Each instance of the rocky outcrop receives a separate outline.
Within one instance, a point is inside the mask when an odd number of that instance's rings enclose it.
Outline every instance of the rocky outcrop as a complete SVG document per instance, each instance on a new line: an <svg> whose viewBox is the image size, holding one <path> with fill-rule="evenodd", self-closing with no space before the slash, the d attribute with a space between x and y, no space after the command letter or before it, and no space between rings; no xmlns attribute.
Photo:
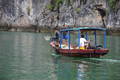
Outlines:
<svg viewBox="0 0 120 80"><path fill-rule="evenodd" d="M120 6L120 2L119 0L115 0L115 3L114 0L0 0L0 25L3 27L29 27L33 26L42 27L48 27L53 28L59 26L67 25L82 26L96 26L112 28L120 28ZM113 1L114 3L111 8L111 5L112 3L109 1ZM115 6L114 8L112 7Z"/></svg>

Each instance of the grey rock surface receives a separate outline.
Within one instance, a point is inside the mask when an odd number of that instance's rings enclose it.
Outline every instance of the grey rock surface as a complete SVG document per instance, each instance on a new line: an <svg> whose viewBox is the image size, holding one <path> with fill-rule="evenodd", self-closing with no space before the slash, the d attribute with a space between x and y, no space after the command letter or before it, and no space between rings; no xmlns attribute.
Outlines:
<svg viewBox="0 0 120 80"><path fill-rule="evenodd" d="M118 0L117 4L116 5L116 11L113 11L110 7L108 0L60 0L63 2L61 3L56 5L55 1L58 1L56 0L0 0L0 25L2 26L21 27L28 27L33 26L44 27L48 27L53 28L57 26L63 27L61 26L65 25L80 26L97 26L110 28L119 27L120 29L120 1Z"/></svg>

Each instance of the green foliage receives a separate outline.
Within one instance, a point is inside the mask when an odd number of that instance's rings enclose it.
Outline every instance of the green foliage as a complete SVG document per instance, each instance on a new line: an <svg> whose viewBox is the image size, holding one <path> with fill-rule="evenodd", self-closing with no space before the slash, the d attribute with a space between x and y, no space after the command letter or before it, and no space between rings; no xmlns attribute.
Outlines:
<svg viewBox="0 0 120 80"><path fill-rule="evenodd" d="M55 0L56 2L55 1L56 5L58 5L63 3L63 0Z"/></svg>
<svg viewBox="0 0 120 80"><path fill-rule="evenodd" d="M52 11L54 7L52 4L48 4L46 7L47 9Z"/></svg>
<svg viewBox="0 0 120 80"><path fill-rule="evenodd" d="M81 9L80 8L76 8L75 10L78 14L79 13Z"/></svg>
<svg viewBox="0 0 120 80"><path fill-rule="evenodd" d="M68 6L72 6L72 5L74 2L74 0L65 0L67 5Z"/></svg>
<svg viewBox="0 0 120 80"><path fill-rule="evenodd" d="M66 0L68 7L70 4L70 0Z"/></svg>
<svg viewBox="0 0 120 80"><path fill-rule="evenodd" d="M30 15L31 9L30 7L27 7L27 14Z"/></svg>
<svg viewBox="0 0 120 80"><path fill-rule="evenodd" d="M55 0L55 7L58 9L61 3L62 5L63 1L63 0Z"/></svg>
<svg viewBox="0 0 120 80"><path fill-rule="evenodd" d="M108 0L108 1L110 8L114 10L116 5L117 0Z"/></svg>
<svg viewBox="0 0 120 80"><path fill-rule="evenodd" d="M55 8L58 9L61 3L62 5L64 0L53 0L48 6L47 4L47 9L51 10L51 11L55 9Z"/></svg>

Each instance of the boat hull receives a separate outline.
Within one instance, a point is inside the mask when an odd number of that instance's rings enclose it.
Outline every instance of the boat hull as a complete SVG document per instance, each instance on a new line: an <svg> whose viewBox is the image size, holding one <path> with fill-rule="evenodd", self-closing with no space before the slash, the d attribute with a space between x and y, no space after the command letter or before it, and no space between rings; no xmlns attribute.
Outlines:
<svg viewBox="0 0 120 80"><path fill-rule="evenodd" d="M108 53L108 49L103 49L99 50L93 49L87 49L83 50L79 49L71 49L73 50L65 49L55 49L55 50L57 53L58 54L66 56L75 57L98 57L103 56Z"/></svg>
<svg viewBox="0 0 120 80"><path fill-rule="evenodd" d="M56 53L64 56L77 57L88 57L86 58L91 57L97 58L103 56L109 52L109 50L107 49L101 48L103 49L83 49L85 50L81 49L64 49L56 47L54 43L49 44L55 49Z"/></svg>

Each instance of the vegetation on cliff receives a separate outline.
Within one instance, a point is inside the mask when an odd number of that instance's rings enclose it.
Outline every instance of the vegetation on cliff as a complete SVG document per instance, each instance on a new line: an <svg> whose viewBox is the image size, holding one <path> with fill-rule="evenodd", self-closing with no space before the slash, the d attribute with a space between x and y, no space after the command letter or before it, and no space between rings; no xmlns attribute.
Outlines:
<svg viewBox="0 0 120 80"><path fill-rule="evenodd" d="M51 0L50 4L47 5L47 8L52 11L54 11L54 9L57 9L61 6L59 5L63 3L63 0Z"/></svg>
<svg viewBox="0 0 120 80"><path fill-rule="evenodd" d="M2 25L2 29L7 23L7 26L18 27L26 27L36 26L41 28L42 27L48 27L53 28L57 26L63 26L64 24L78 26L84 25L85 26L102 26L110 28L113 27L120 27L120 5L120 0L1 0L0 3L0 25Z"/></svg>
<svg viewBox="0 0 120 80"><path fill-rule="evenodd" d="M119 0L108 0L109 5L112 10L115 10L117 6L118 5L116 5Z"/></svg>

